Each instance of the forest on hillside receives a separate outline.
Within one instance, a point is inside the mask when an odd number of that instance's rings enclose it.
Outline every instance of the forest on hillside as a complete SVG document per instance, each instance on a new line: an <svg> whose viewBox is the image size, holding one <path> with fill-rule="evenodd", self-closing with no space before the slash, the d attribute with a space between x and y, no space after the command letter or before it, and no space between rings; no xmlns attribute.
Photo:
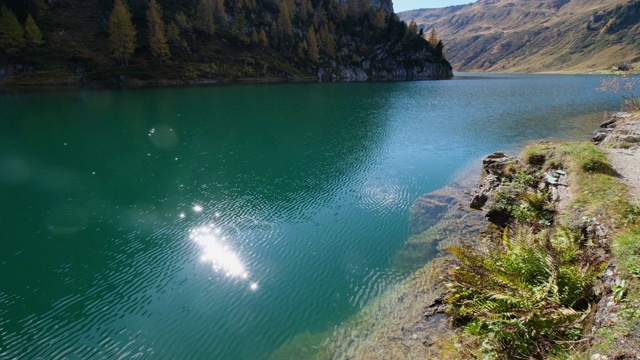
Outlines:
<svg viewBox="0 0 640 360"><path fill-rule="evenodd" d="M413 23L408 25L393 14L391 2L379 1L374 6L367 0L340 1L336 0L95 0L3 0L0 6L0 70L6 75L21 75L36 82L39 75L80 77L93 81L108 81L118 75L144 80L163 79L237 79L260 78L301 79L321 77L334 80L344 78L391 78L401 68L400 75L420 71L428 64L441 64L444 69L451 69L443 56L443 43L429 43Z"/></svg>

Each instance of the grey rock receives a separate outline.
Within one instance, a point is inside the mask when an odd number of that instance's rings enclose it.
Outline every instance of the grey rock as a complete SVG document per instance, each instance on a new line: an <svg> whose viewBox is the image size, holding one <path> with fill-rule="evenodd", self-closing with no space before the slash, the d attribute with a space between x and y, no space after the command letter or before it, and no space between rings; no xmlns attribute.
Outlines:
<svg viewBox="0 0 640 360"><path fill-rule="evenodd" d="M487 174L491 174L500 177L504 176L504 170L507 165L517 163L517 158L508 156L501 152L496 152L486 156L482 161L483 165L483 169Z"/></svg>
<svg viewBox="0 0 640 360"><path fill-rule="evenodd" d="M608 120L607 120L600 124L600 127L603 128L607 128L611 125L614 125L618 119L616 118L612 118Z"/></svg>
<svg viewBox="0 0 640 360"><path fill-rule="evenodd" d="M627 118L631 117L632 115L631 113L625 112L617 112L612 115L612 118L616 119Z"/></svg>
<svg viewBox="0 0 640 360"><path fill-rule="evenodd" d="M623 135L618 138L621 142L633 143L637 143L640 142L640 135Z"/></svg>
<svg viewBox="0 0 640 360"><path fill-rule="evenodd" d="M475 194L472 199L470 205L472 209L480 210L486 203L488 199L487 195L483 193L479 194Z"/></svg>

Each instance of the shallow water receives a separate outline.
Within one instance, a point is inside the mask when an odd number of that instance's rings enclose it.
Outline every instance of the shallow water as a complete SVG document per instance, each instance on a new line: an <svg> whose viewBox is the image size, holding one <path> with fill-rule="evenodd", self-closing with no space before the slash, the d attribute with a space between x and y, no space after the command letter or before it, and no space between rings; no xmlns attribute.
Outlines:
<svg viewBox="0 0 640 360"><path fill-rule="evenodd" d="M484 77L460 77L458 81L377 83L256 85L205 88L23 94L3 94L0 101L0 221L3 231L0 259L0 358L133 358L137 356L188 359L261 359L297 334L307 331L320 332L342 322L407 274L389 269L393 258L409 235L408 211L416 197L446 185L468 165L487 153L499 150L515 151L529 141L545 138L586 139L602 118L602 111L618 108L618 99L595 91L601 76L531 75L501 75Z"/></svg>

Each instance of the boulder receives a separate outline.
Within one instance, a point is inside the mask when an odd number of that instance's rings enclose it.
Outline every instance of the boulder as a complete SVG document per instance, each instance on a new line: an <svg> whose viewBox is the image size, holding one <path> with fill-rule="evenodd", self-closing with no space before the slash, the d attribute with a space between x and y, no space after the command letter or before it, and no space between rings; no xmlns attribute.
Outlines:
<svg viewBox="0 0 640 360"><path fill-rule="evenodd" d="M513 164L517 164L517 158L508 156L501 152L495 152L491 154L482 159L483 169L487 174L494 175L498 177L502 177L505 175L504 171L507 166Z"/></svg>

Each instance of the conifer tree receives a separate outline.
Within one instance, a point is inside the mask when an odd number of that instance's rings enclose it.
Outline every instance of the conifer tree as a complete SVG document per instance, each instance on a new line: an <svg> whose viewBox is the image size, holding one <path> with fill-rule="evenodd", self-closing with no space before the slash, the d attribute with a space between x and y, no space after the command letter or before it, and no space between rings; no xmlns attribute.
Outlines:
<svg viewBox="0 0 640 360"><path fill-rule="evenodd" d="M15 55L25 46L24 29L17 19L16 15L4 5L0 9L0 46L8 55Z"/></svg>
<svg viewBox="0 0 640 360"><path fill-rule="evenodd" d="M260 45L266 48L267 47L269 46L269 42L265 31L263 30L265 29L261 29L259 33Z"/></svg>
<svg viewBox="0 0 640 360"><path fill-rule="evenodd" d="M376 11L374 17L373 15L372 23L375 28L379 30L384 30L386 27L386 19L385 14L382 10L377 10L379 11Z"/></svg>
<svg viewBox="0 0 640 360"><path fill-rule="evenodd" d="M327 24L324 24L320 30L320 34L319 35L323 46L326 52L331 58L335 58L336 54L336 46L335 41L329 30Z"/></svg>
<svg viewBox="0 0 640 360"><path fill-rule="evenodd" d="M115 59L120 60L123 66L128 66L128 62L136 47L136 30L131 19L131 14L124 4L122 0L114 0L114 4L108 24L109 28L109 49Z"/></svg>
<svg viewBox="0 0 640 360"><path fill-rule="evenodd" d="M42 15L46 9L45 1L43 0L29 0L28 3L29 12L37 19L39 19Z"/></svg>
<svg viewBox="0 0 640 360"><path fill-rule="evenodd" d="M180 12L176 14L175 19L176 26L180 29L179 30L185 33L191 33L192 31L192 27L191 23L185 14L181 11Z"/></svg>
<svg viewBox="0 0 640 360"><path fill-rule="evenodd" d="M300 6L300 10L299 15L302 21L306 21L312 13L313 11L313 7L310 1L311 0L302 0Z"/></svg>
<svg viewBox="0 0 640 360"><path fill-rule="evenodd" d="M149 31L149 47L153 57L161 62L168 60L171 56L165 32L165 26L161 16L161 9L155 0L150 0L148 9L147 10L147 23Z"/></svg>
<svg viewBox="0 0 640 360"><path fill-rule="evenodd" d="M309 57L313 62L318 61L319 57L319 52L317 43L316 34L314 29L312 25L308 30L307 35L307 43L308 47Z"/></svg>
<svg viewBox="0 0 640 360"><path fill-rule="evenodd" d="M227 29L229 25L228 23L226 11L223 0L214 0L214 13L216 24L220 30L225 30ZM241 6L240 9L241 11Z"/></svg>
<svg viewBox="0 0 640 360"><path fill-rule="evenodd" d="M409 38L415 38L418 34L418 27L416 22L412 19L409 24L407 28L406 37Z"/></svg>
<svg viewBox="0 0 640 360"><path fill-rule="evenodd" d="M254 45L259 45L260 41L258 34L255 29L252 29L250 37L250 43Z"/></svg>
<svg viewBox="0 0 640 360"><path fill-rule="evenodd" d="M182 44L184 40L181 38L180 34L180 30L178 26L175 21L171 21L167 27L166 36L167 34L167 40L169 44L172 49L182 49Z"/></svg>
<svg viewBox="0 0 640 360"><path fill-rule="evenodd" d="M279 32L280 37L284 38L292 36L292 21L291 12L288 5L286 1L282 1L279 6L279 14L277 18L277 24Z"/></svg>
<svg viewBox="0 0 640 360"><path fill-rule="evenodd" d="M433 47L436 47L439 41L437 37L435 28L432 28L427 40Z"/></svg>
<svg viewBox="0 0 640 360"><path fill-rule="evenodd" d="M308 45L306 41L307 40L302 40L298 45L297 57L300 59L304 59L305 56L308 51Z"/></svg>
<svg viewBox="0 0 640 360"><path fill-rule="evenodd" d="M30 13L28 14L25 26L25 38L28 45L35 47L43 44L44 43L41 32Z"/></svg>
<svg viewBox="0 0 640 360"><path fill-rule="evenodd" d="M198 30L208 35L213 35L215 31L214 14L214 6L212 0L199 0L197 8L196 26Z"/></svg>

